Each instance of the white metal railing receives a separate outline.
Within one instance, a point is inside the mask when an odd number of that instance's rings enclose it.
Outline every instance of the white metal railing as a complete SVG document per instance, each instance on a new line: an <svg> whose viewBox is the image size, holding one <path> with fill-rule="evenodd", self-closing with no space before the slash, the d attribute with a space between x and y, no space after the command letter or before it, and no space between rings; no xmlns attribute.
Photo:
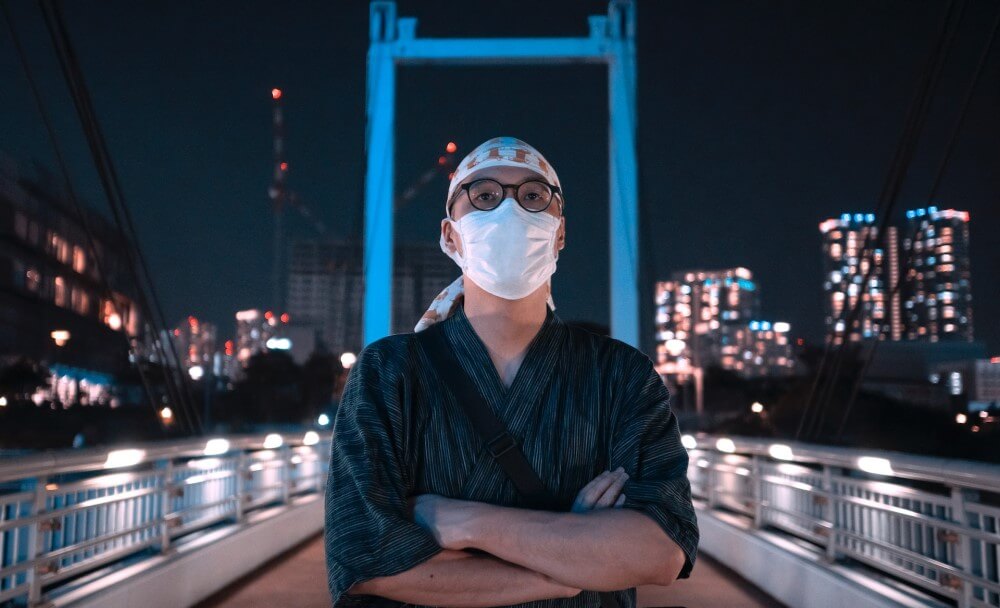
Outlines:
<svg viewBox="0 0 1000 608"><path fill-rule="evenodd" d="M754 527L771 529L804 539L824 550L828 561L849 558L952 602L961 608L1000 608L1000 466L975 462L745 438L685 434L683 440L690 457L689 476L694 497L704 502L705 507L745 515Z"/></svg>
<svg viewBox="0 0 1000 608"><path fill-rule="evenodd" d="M48 453L0 461L0 604L38 605L60 584L113 563L167 553L179 538L222 522L241 523L252 510L289 503L295 496L311 493L323 495L331 438L306 432L151 443L128 449L92 449Z"/></svg>

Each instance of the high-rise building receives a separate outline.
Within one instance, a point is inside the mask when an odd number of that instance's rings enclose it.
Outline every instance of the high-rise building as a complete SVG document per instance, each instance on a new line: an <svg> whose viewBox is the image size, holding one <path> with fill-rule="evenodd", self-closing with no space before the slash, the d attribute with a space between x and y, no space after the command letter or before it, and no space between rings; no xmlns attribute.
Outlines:
<svg viewBox="0 0 1000 608"><path fill-rule="evenodd" d="M288 310L295 325L315 328L328 349L333 353L358 352L362 347L361 323L363 291L362 246L354 240L326 241L311 239L299 239L292 242L288 280ZM392 329L394 333L410 332L433 298L462 273L435 243L401 243L394 248L393 314Z"/></svg>
<svg viewBox="0 0 1000 608"><path fill-rule="evenodd" d="M774 323L758 320L760 304L758 287L748 269L740 267L720 270L691 270L674 273L670 280L656 283L657 364L680 374L685 369L701 369L715 365L747 377L788 374L794 370L794 360L787 334L789 327L787 323Z"/></svg>
<svg viewBox="0 0 1000 608"><path fill-rule="evenodd" d="M902 279L902 299L904 308L905 336L909 340L938 341L973 341L972 297L970 279L969 234L969 212L932 207L908 211L904 231L902 253L904 268Z"/></svg>
<svg viewBox="0 0 1000 608"><path fill-rule="evenodd" d="M110 378L128 368L130 342L137 344L142 325L134 284L127 271L128 246L124 244L111 222L84 203L79 214L68 195L52 185L62 181L38 167L29 173L7 158L0 157L0 360L27 357L47 366L53 374L51 389L39 399L58 399L64 403L109 401Z"/></svg>
<svg viewBox="0 0 1000 608"><path fill-rule="evenodd" d="M867 339L892 337L894 333L900 331L897 312L892 309L893 301L888 297L891 281L898 280L898 267L890 267L890 263L898 258L895 241L895 230L890 230L883 241L879 240L874 213L855 213L825 220L818 225L823 239L825 321L828 334L836 345L846 340L852 342ZM851 312L860 305L858 321L847 328ZM870 253L865 251L866 246L872 249Z"/></svg>

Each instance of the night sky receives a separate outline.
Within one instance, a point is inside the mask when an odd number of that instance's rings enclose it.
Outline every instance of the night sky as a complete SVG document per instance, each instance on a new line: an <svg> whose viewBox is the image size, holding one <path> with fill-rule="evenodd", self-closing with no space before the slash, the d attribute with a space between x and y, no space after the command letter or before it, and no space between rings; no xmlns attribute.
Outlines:
<svg viewBox="0 0 1000 608"><path fill-rule="evenodd" d="M763 319L791 321L794 334L816 339L823 334L819 221L846 212L873 211L922 66L944 13L945 3L909 0L870 2L645 2L638 3L640 183L648 234L644 247L653 276L665 278L675 269L744 266L752 270L762 290ZM361 228L365 58L368 44L368 5L364 2L138 2L78 0L64 3L67 21L170 322L192 314L219 324L224 336L232 333L234 311L269 303L273 220L267 193L271 168L271 87L284 89L290 185L337 236L359 234ZM567 244L554 279L556 304L563 319L608 322L607 195L607 89L603 66L401 69L397 81L397 193L432 165L450 139L459 143L459 156L493 135L514 135L538 147L556 167L567 196ZM970 211L975 333L996 355L1000 345L998 229L1000 225L1000 47L994 49L935 204ZM399 15L418 17L420 36L587 35L586 15L605 13L605 1L556 2L398 2ZM970 3L896 211L925 206L933 175L999 4L984 1ZM67 153L79 192L96 206L107 208L37 7L29 0L8 0ZM4 23L0 35L0 151L19 161L37 160L54 168L54 158ZM436 242L448 181L443 174L396 215L398 238ZM290 215L292 235L315 235L306 222Z"/></svg>

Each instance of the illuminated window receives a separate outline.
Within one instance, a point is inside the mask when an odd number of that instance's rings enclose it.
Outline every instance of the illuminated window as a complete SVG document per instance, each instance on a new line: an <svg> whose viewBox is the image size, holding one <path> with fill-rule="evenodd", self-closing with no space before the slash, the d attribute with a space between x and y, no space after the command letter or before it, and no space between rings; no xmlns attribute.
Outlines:
<svg viewBox="0 0 1000 608"><path fill-rule="evenodd" d="M54 301L57 306L67 306L67 289L65 281L62 277L55 277L54 282Z"/></svg>
<svg viewBox="0 0 1000 608"><path fill-rule="evenodd" d="M86 257L83 249L78 246L73 246L73 267L75 271L82 273L86 270Z"/></svg>
<svg viewBox="0 0 1000 608"><path fill-rule="evenodd" d="M38 292L40 287L41 278L39 272L33 268L29 268L26 272L25 277L25 285L28 290L34 292Z"/></svg>

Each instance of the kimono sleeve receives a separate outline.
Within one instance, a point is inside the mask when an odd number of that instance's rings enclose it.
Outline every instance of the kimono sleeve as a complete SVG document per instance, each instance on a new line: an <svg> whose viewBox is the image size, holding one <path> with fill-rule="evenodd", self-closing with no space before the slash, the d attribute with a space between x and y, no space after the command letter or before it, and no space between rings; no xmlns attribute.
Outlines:
<svg viewBox="0 0 1000 608"><path fill-rule="evenodd" d="M626 499L621 507L639 510L650 516L684 552L686 560L677 578L688 578L696 560L699 532L687 472L689 459L686 450L681 443L678 422L670 407L669 392L647 356L637 352L630 369L624 374L625 400L622 404L623 412L615 426L611 457L612 467L622 466L630 477L623 489Z"/></svg>
<svg viewBox="0 0 1000 608"><path fill-rule="evenodd" d="M377 342L364 350L350 371L335 419L331 457L325 494L325 548L328 582L334 606L373 605L374 597L345 594L352 585L380 576L390 576L407 570L430 558L441 550L431 535L412 521L407 500L407 473L401 458L401 439L405 431L397 385L388 376L383 355L375 347Z"/></svg>

